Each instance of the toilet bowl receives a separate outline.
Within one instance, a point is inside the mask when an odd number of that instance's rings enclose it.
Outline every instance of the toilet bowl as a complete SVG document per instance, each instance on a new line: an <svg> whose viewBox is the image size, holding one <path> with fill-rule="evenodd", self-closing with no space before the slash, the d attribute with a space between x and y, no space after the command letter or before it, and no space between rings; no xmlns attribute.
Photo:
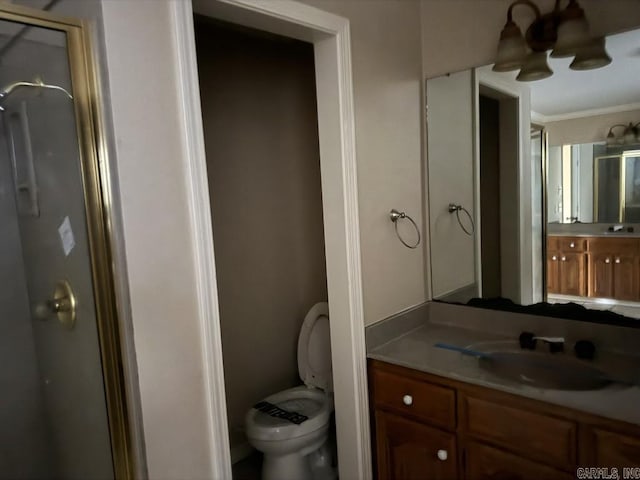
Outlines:
<svg viewBox="0 0 640 480"><path fill-rule="evenodd" d="M246 433L250 444L264 454L262 473L263 480L301 480L305 479L326 480L337 478L332 467L331 449L327 444L331 415L334 409L332 393L331 358L329 331L328 306L326 301L313 306L305 317L298 340L298 361L299 373L304 385L288 389L268 396L247 412L245 419Z"/></svg>

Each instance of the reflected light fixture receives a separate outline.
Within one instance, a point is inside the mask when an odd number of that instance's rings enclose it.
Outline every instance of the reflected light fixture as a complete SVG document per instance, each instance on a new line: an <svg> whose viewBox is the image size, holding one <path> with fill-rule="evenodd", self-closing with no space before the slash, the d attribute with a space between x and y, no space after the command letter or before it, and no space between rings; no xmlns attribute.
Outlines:
<svg viewBox="0 0 640 480"><path fill-rule="evenodd" d="M507 14L507 21L500 35L496 61L493 67L493 71L502 72L520 70L516 80L523 81L532 81L546 78L554 74L547 63L547 51L551 50L551 57L557 58L566 57L574 57L569 68L575 70L586 70L604 67L612 61L606 51L604 37L594 38L590 36L588 23L583 10L576 0L570 0L564 11L560 7L561 0L556 0L553 11L543 14L535 3L530 0L516 0L509 7ZM528 28L524 36L513 18L513 9L520 4L532 9L535 15L535 19Z"/></svg>
<svg viewBox="0 0 640 480"><path fill-rule="evenodd" d="M610 127L606 140L607 146L627 145L640 143L640 122L633 124L631 121L628 125L622 124L617 124ZM614 134L614 130L618 127L623 127L619 135Z"/></svg>

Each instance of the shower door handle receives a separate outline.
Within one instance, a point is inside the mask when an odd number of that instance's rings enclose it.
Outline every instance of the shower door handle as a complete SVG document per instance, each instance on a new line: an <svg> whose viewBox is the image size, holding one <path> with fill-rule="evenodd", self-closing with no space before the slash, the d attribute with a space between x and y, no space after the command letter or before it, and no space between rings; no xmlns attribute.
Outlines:
<svg viewBox="0 0 640 480"><path fill-rule="evenodd" d="M69 329L73 328L75 323L77 303L75 295L68 281L64 280L57 281L51 300L50 298L43 304L36 306L36 314L38 318L45 320L54 315L63 326Z"/></svg>

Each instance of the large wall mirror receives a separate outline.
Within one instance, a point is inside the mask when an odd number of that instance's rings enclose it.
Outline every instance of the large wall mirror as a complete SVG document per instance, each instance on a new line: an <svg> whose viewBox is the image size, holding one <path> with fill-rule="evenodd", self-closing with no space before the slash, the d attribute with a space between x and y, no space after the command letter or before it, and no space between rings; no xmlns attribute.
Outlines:
<svg viewBox="0 0 640 480"><path fill-rule="evenodd" d="M613 62L604 68L585 71L571 70L569 58L550 58L552 77L532 82L516 81L516 72L494 72L491 64L426 80L428 139L428 174L432 288L435 300L476 304L482 299L500 299L520 305L574 302L596 310L608 309L629 317L640 317L640 74L640 29L607 36L605 45Z"/></svg>

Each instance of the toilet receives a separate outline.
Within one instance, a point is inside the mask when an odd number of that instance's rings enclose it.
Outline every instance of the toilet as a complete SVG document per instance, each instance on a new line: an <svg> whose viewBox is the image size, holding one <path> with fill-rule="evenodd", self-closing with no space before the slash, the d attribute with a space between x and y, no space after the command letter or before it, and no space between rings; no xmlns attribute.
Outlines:
<svg viewBox="0 0 640 480"><path fill-rule="evenodd" d="M268 396L248 411L245 418L246 433L250 444L264 454L262 473L263 480L328 480L337 478L332 465L332 450L328 444L330 421L333 410L331 355L329 330L328 303L322 302L313 306L306 315L298 339L298 366L300 377L304 385L288 389Z"/></svg>

